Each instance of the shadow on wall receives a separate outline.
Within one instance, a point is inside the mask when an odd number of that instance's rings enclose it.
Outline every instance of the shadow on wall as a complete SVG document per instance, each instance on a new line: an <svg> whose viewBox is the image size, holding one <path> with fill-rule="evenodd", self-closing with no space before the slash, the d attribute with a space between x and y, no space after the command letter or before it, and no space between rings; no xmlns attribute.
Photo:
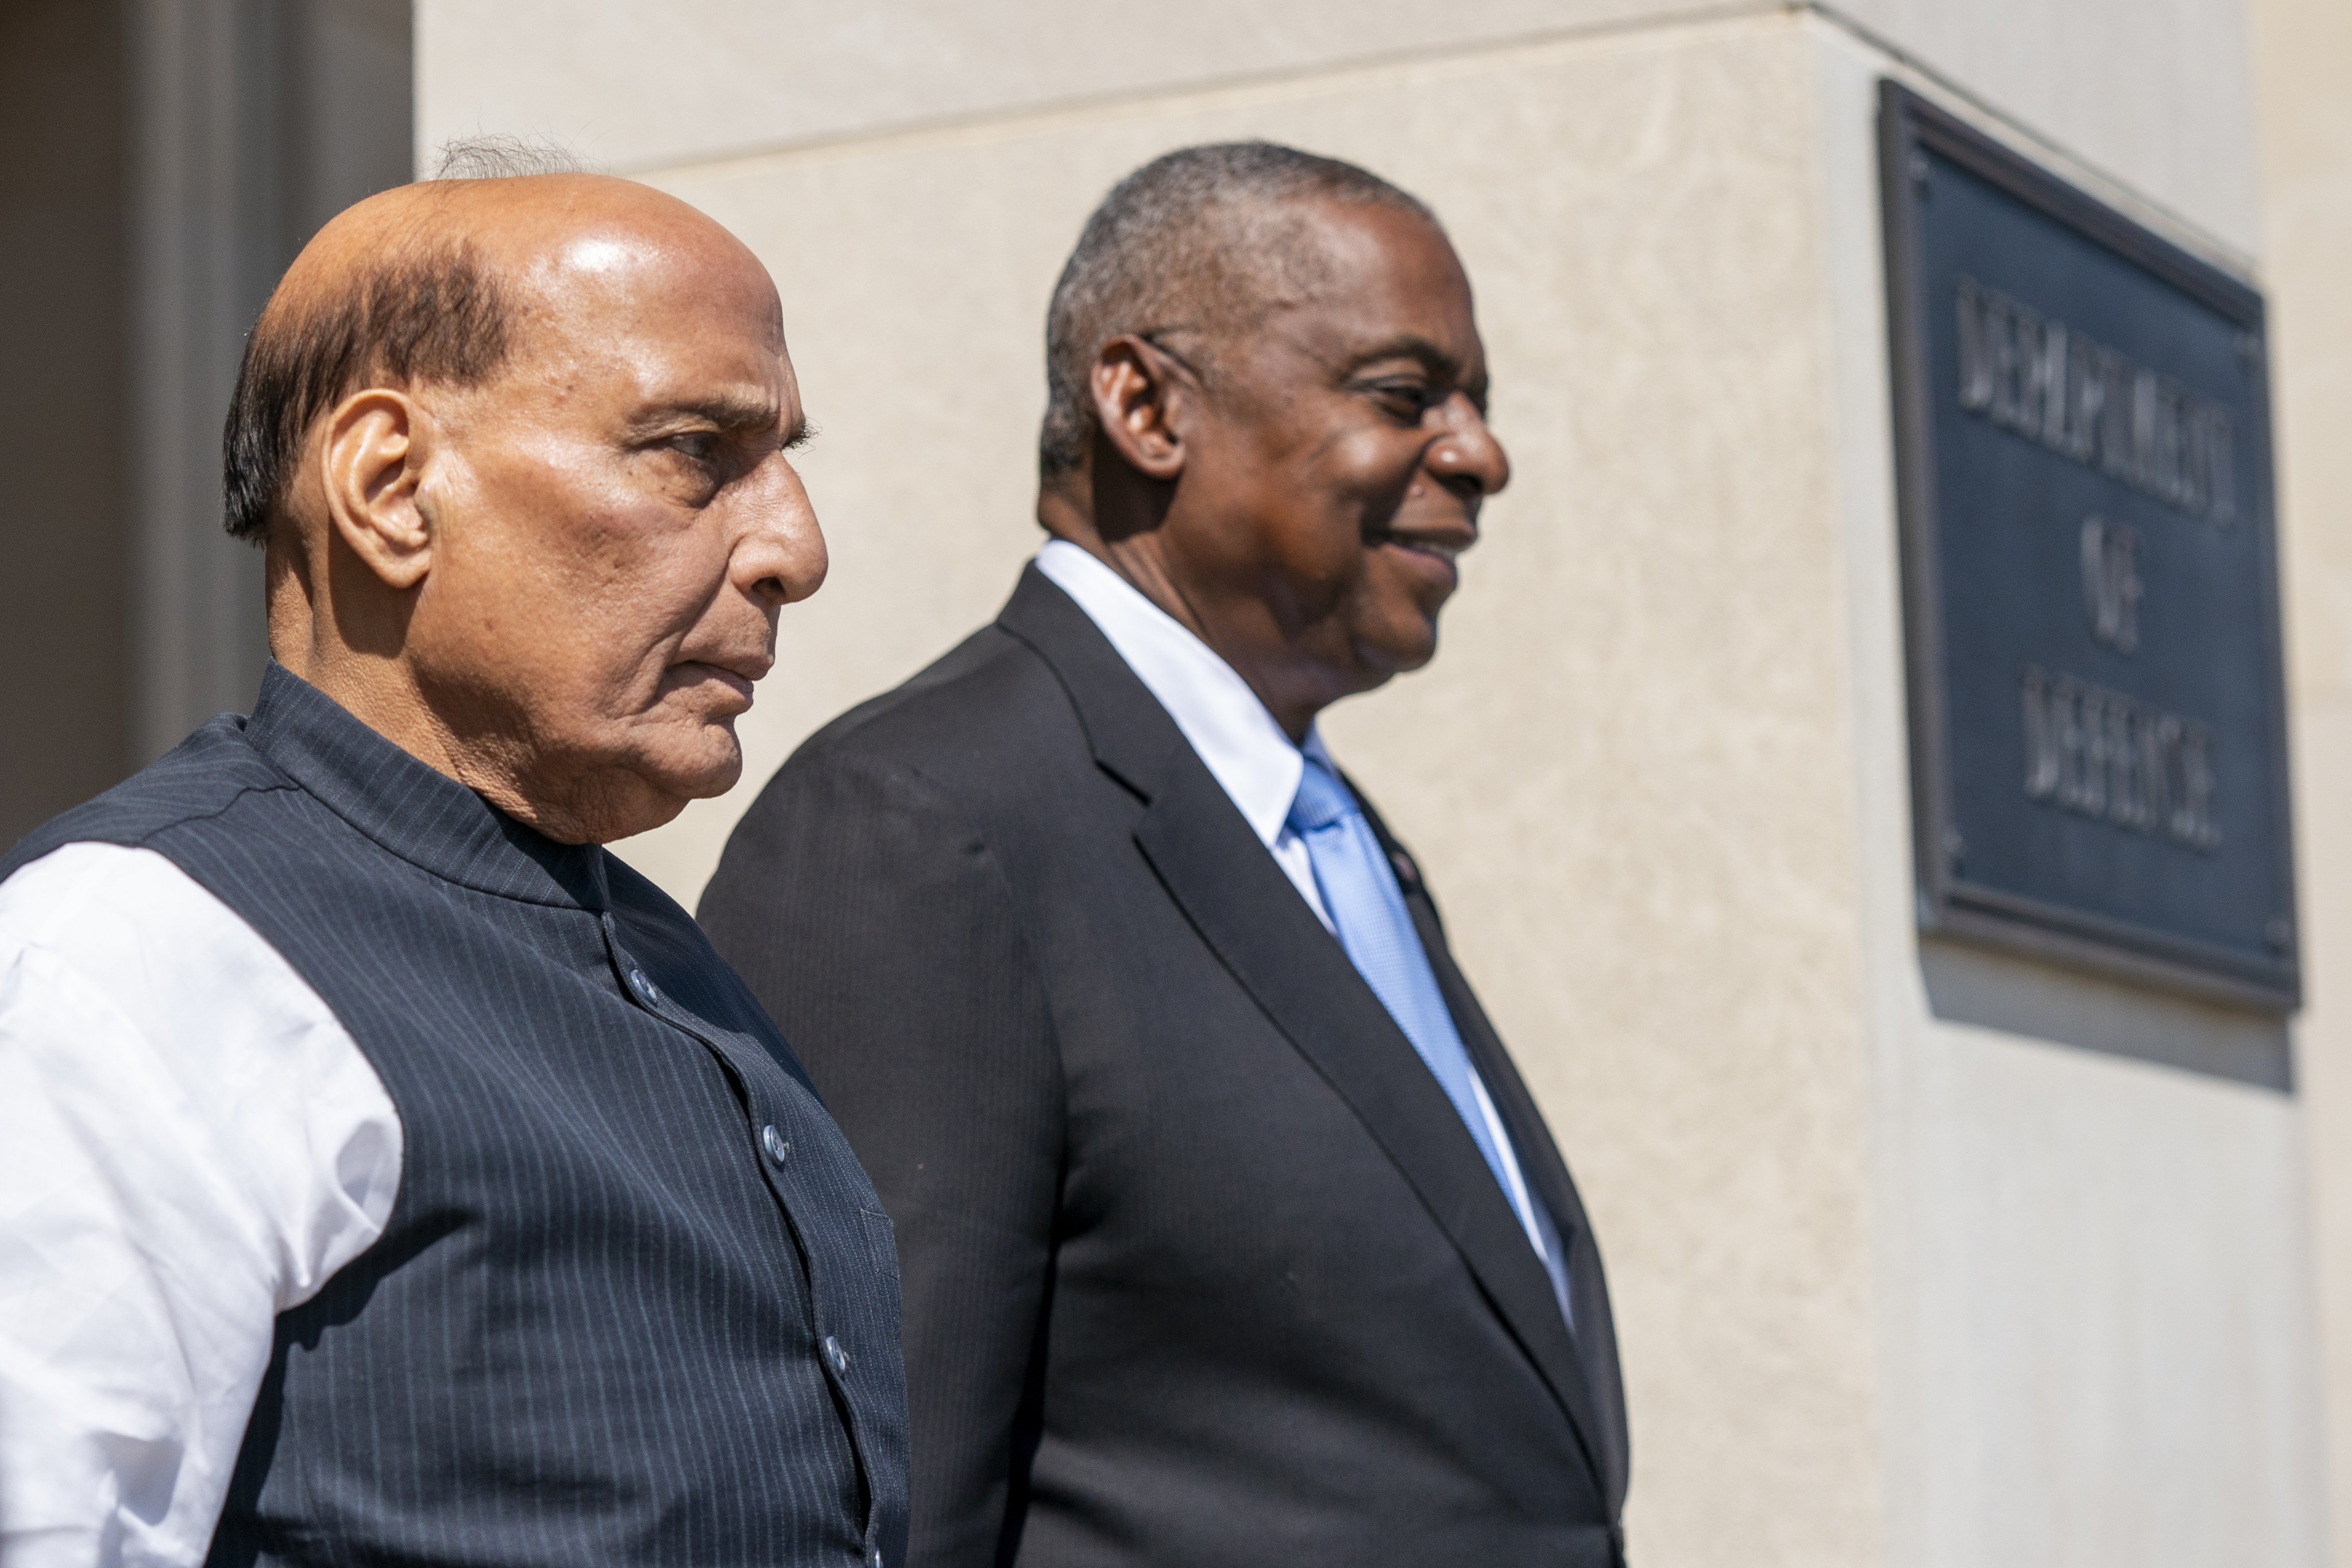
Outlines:
<svg viewBox="0 0 2352 1568"><path fill-rule="evenodd" d="M1922 973L1931 1013L1943 1021L1979 1026L2287 1093L2294 1089L2289 1027L2283 1018L2163 995L1977 949L1926 939L1919 946Z"/></svg>

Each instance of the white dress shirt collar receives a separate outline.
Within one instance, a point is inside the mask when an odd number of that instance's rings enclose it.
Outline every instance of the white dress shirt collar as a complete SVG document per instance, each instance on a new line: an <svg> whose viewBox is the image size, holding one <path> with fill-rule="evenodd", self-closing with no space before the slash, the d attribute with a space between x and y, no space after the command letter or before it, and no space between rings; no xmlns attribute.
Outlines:
<svg viewBox="0 0 2352 1568"><path fill-rule="evenodd" d="M1295 745L1240 676L1216 653L1106 564L1076 544L1057 540L1045 544L1034 561L1039 570L1069 595L1161 704L1322 924L1339 934L1318 885L1308 847L1286 824L1308 754L1338 771L1312 727L1303 748ZM1502 1159L1505 1193L1552 1280L1564 1315L1573 1326L1564 1272L1550 1219L1531 1198L1511 1140L1474 1065L1469 1072L1478 1114Z"/></svg>
<svg viewBox="0 0 2352 1568"><path fill-rule="evenodd" d="M1037 568L1075 600L1168 712L1264 844L1272 848L1280 838L1302 776L1305 753L1331 765L1318 735L1311 728L1303 753L1232 666L1099 559L1076 544L1055 539L1034 558Z"/></svg>

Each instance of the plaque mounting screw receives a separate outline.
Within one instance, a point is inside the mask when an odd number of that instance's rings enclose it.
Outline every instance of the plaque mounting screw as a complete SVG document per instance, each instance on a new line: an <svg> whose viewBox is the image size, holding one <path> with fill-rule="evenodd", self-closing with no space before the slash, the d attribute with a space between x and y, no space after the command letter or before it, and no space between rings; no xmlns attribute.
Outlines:
<svg viewBox="0 0 2352 1568"><path fill-rule="evenodd" d="M2263 361L2263 346L2261 339L2252 331L2240 331L2236 338L2236 347L2242 369L2250 374L2259 369Z"/></svg>
<svg viewBox="0 0 2352 1568"><path fill-rule="evenodd" d="M1963 865L1966 853L1966 845L1964 837L1957 828L1948 828L1943 835L1942 847L1948 865L1955 872Z"/></svg>
<svg viewBox="0 0 2352 1568"><path fill-rule="evenodd" d="M2265 928L2265 935L2270 946L2284 952L2291 945L2294 934L2293 921L2285 915L2275 915L2267 921Z"/></svg>
<svg viewBox="0 0 2352 1568"><path fill-rule="evenodd" d="M1930 187L1931 168L1929 161L1924 153L1915 150L1909 155L1907 166L1909 175L1913 183L1924 193Z"/></svg>

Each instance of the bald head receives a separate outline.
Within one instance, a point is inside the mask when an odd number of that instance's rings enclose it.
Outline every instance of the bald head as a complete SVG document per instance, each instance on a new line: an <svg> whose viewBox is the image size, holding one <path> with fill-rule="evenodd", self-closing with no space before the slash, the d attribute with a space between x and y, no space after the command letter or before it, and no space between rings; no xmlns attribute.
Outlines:
<svg viewBox="0 0 2352 1568"><path fill-rule="evenodd" d="M288 503L295 468L310 430L338 402L366 386L478 386L499 373L536 331L561 330L563 313L548 308L567 285L610 273L618 256L657 252L674 259L713 261L765 276L749 252L724 229L682 202L634 182L587 174L563 173L502 178L437 179L389 190L345 210L313 237L279 283L247 341L224 437L225 522L230 534L259 544Z"/></svg>

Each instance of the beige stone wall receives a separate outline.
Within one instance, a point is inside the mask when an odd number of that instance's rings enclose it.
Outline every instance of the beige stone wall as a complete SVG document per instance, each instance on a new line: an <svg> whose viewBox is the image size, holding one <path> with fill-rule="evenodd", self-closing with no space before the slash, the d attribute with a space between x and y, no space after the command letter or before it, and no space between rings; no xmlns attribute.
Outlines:
<svg viewBox="0 0 2352 1568"><path fill-rule="evenodd" d="M2264 276L2272 310L2273 392L2279 455L2302 860L2301 915L2312 974L2298 1037L2316 1173L2317 1268L2326 1332L2336 1563L2352 1566L2352 8L2336 0L2254 0L2251 7L2261 109Z"/></svg>
<svg viewBox="0 0 2352 1568"><path fill-rule="evenodd" d="M1580 1174L1613 1269L1634 1415L1634 1549L1647 1565L2317 1563L2322 1515L2302 1110L2294 1100L2127 1059L2168 1037L2276 1047L2276 1026L1919 944L1914 935L1871 91L1878 74L1901 70L2209 254L2243 268L2262 246L2244 20L2232 0L1666 5L1635 0L1508 0L1442 13L1384 0L1210 1L1169 12L1045 0L1014 8L905 0L866 7L427 0L419 8L420 142L478 128L545 132L688 197L745 236L774 271L820 439L804 465L835 561L827 588L785 618L782 660L746 724L748 784L623 850L690 903L751 790L814 724L913 670L992 612L1039 536L1029 520L1044 297L1086 210L1126 168L1186 141L1264 134L1368 163L1433 201L1476 281L1515 485L1493 505L1433 670L1332 713L1327 733L1422 853L1465 956ZM2305 745L2305 800L2352 769L2315 773Z"/></svg>
<svg viewBox="0 0 2352 1568"><path fill-rule="evenodd" d="M2294 1099L2149 1063L2278 1051L2284 1026L2263 1016L2199 1006L1914 936L1885 317L1869 120L1876 79L1891 63L1864 39L1828 27L1819 54L1838 454L1856 733L1861 878L1856 889L1870 1045L1878 1351L1889 1563L1971 1568L1978 1564L2318 1563L2324 1560L2323 1419L2317 1388L2304 1116ZM2219 235L2182 221L2180 190L2163 204L1946 92L1947 102L2181 241L2227 260ZM2194 189L2224 214L2231 187Z"/></svg>
<svg viewBox="0 0 2352 1568"><path fill-rule="evenodd" d="M1810 7L1772 0L1482 0L1475 5L1434 6L1411 0L1198 0L1176 7L1107 0L1025 0L992 5L932 0L845 5L817 0L667 0L657 10L628 0L417 0L421 142L471 129L534 130L581 146L629 173L1056 110L1102 113L1180 91L1305 78L1353 66L1492 52L1518 45L1811 8L1898 57L1924 61L1944 79L2251 253L2256 243L2245 29L2231 0L1852 0Z"/></svg>

